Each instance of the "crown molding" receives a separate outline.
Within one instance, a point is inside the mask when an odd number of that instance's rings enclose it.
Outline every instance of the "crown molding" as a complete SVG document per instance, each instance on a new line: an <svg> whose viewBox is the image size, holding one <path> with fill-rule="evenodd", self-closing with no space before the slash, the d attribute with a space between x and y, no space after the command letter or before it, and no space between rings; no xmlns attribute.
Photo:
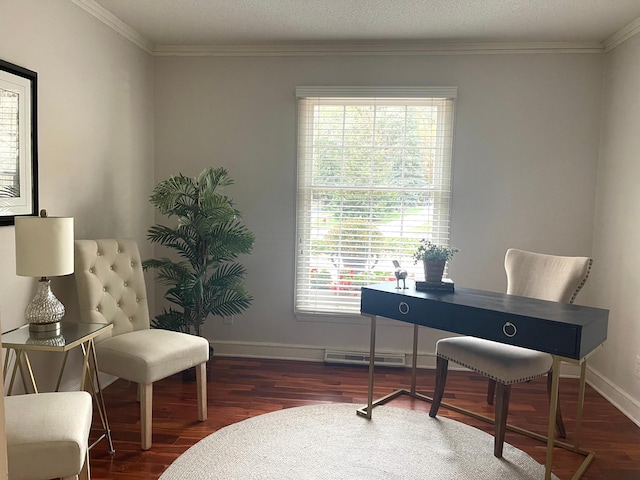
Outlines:
<svg viewBox="0 0 640 480"><path fill-rule="evenodd" d="M415 44L372 43L362 44L343 44L271 45L156 45L153 52L153 56L301 56L406 55L460 55L477 54L574 53L594 54L603 53L604 49L603 44L596 42L570 43L561 42L533 42L529 43L457 43L441 44L435 43Z"/></svg>
<svg viewBox="0 0 640 480"><path fill-rule="evenodd" d="M640 31L640 17L639 17L633 21L608 38L604 42L604 52L606 53L612 50L621 44L628 40Z"/></svg>
<svg viewBox="0 0 640 480"><path fill-rule="evenodd" d="M149 54L153 55L154 51L154 44L149 41L138 32L130 27L108 11L98 4L93 0L69 0L121 35L136 45Z"/></svg>
<svg viewBox="0 0 640 480"><path fill-rule="evenodd" d="M481 54L599 54L605 52L605 45L599 42L515 42L493 43L360 43L338 44L242 45L156 45L101 6L93 0L69 0L151 55L158 56L312 56L400 55L458 55ZM616 45L622 42L640 30L640 18L620 31L621 38ZM611 37L617 41L618 33Z"/></svg>

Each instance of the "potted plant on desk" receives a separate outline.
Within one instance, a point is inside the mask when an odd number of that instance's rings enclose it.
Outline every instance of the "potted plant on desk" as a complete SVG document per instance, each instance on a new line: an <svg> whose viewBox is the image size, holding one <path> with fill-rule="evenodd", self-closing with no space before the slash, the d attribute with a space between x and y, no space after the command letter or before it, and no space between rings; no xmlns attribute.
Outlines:
<svg viewBox="0 0 640 480"><path fill-rule="evenodd" d="M455 253L459 251L457 248L435 244L428 240L422 239L416 251L413 256L416 264L419 260L423 262L425 277L426 282L433 283L440 283L442 280L444 269L447 261L451 260Z"/></svg>

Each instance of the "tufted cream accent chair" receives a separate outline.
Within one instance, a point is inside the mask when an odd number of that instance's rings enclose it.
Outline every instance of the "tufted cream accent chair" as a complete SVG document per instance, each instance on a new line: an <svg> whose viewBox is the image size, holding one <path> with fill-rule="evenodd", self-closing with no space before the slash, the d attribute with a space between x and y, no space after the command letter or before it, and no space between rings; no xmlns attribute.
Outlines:
<svg viewBox="0 0 640 480"><path fill-rule="evenodd" d="M494 393L496 397L494 443L494 455L501 459L503 447L511 385L515 383L527 381L550 373L553 361L550 354L473 337L454 337L439 340L436 345L437 364L435 392L429 415L435 418L442 400L446 381L448 361L452 361L490 378L487 402L493 404ZM508 283L507 294L563 303L572 303L586 281L593 261L586 257L570 257L547 255L509 248L505 256L505 267ZM566 437L559 407L557 408L556 427L562 437ZM547 384L549 389L551 378L549 374Z"/></svg>
<svg viewBox="0 0 640 480"><path fill-rule="evenodd" d="M139 384L141 427L141 445L144 450L150 449L152 442L152 384L156 381L195 366L196 370L198 409L198 419L203 422L207 417L206 380L206 363L209 357L209 345L206 339L192 335L159 329L150 329L150 322L146 290L139 250L135 241L128 239L105 239L101 240L75 240L75 277L80 309L81 321L89 323L113 323L113 331L96 340L96 351L99 367L101 371Z"/></svg>

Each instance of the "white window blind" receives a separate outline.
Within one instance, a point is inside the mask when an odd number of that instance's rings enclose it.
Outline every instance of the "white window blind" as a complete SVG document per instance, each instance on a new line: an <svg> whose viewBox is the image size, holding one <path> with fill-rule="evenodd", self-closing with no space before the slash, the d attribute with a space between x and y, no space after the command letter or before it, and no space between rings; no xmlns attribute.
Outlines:
<svg viewBox="0 0 640 480"><path fill-rule="evenodd" d="M295 300L296 313L355 314L360 312L360 288L364 285L395 279L392 260L397 259L416 279L423 279L422 265L415 265L412 256L421 238L425 238L439 244L448 245L449 239L453 123L456 88L369 88L347 87L300 87L295 90L298 98L298 149L297 234Z"/></svg>

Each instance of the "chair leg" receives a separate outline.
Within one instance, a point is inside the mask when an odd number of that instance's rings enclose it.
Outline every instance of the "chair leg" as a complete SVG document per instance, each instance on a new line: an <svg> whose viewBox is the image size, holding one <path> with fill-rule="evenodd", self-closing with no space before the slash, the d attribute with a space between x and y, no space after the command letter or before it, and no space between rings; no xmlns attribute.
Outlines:
<svg viewBox="0 0 640 480"><path fill-rule="evenodd" d="M433 418L436 417L438 411L442 400L446 383L448 368L448 360L438 356L437 358L436 373L435 389L431 407L428 415Z"/></svg>
<svg viewBox="0 0 640 480"><path fill-rule="evenodd" d="M206 363L201 363L195 367L196 369L197 398L198 408L198 418L201 422L207 419L207 391L206 368Z"/></svg>
<svg viewBox="0 0 640 480"><path fill-rule="evenodd" d="M566 438L566 430L563 421L560 406L560 402L558 401L556 413L556 431L557 435L561 438ZM547 388L548 394L549 400L551 396L552 380L552 372L550 371L547 375Z"/></svg>
<svg viewBox="0 0 640 480"><path fill-rule="evenodd" d="M493 405L494 401L496 385L496 381L492 379L489 379L488 383L487 394L487 404L492 405Z"/></svg>
<svg viewBox="0 0 640 480"><path fill-rule="evenodd" d="M498 458L502 458L503 447L506 429L507 420L511 388L511 385L506 385L500 382L497 382L495 417L494 446L494 456Z"/></svg>
<svg viewBox="0 0 640 480"><path fill-rule="evenodd" d="M141 448L144 450L148 450L152 444L152 402L153 384L147 384L145 385L140 385L141 402L140 403L141 434Z"/></svg>

